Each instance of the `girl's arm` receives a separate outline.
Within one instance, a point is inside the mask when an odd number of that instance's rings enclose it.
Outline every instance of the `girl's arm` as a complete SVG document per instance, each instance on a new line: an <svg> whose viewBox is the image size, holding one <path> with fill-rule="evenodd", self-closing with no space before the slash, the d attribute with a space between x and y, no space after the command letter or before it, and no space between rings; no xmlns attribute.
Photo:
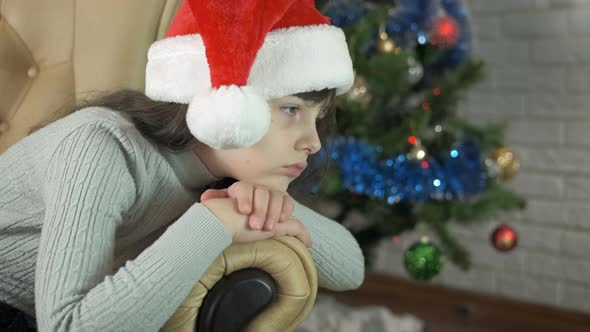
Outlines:
<svg viewBox="0 0 590 332"><path fill-rule="evenodd" d="M357 288L362 284L364 277L364 257L356 240L347 229L340 224L300 204L289 196L287 205L281 204L283 208L296 219L302 223L310 234L312 242L311 253L317 266L319 283L323 287L335 290L345 290ZM211 201L216 197L220 198L231 197L236 199L241 207L241 213L246 214L256 215L258 219L264 220L269 217L268 210L269 198L273 195L276 202L283 198L281 189L274 189L264 185L259 185L243 181L237 181L226 189L210 189L203 193L201 200ZM258 200L254 202L253 192L260 192ZM252 211L246 206L252 206L253 202L258 206ZM273 225L278 228L284 221ZM289 209L293 201L293 211ZM264 190L268 194L261 194Z"/></svg>
<svg viewBox="0 0 590 332"><path fill-rule="evenodd" d="M46 210L39 248L35 279L35 301L37 322L40 331L156 331L168 320L215 258L231 243L231 237L226 229L206 207L197 202L164 232L152 245L111 275L116 227L125 222L126 214L135 202L137 186L132 176L134 161L133 148L120 131L105 123L86 125L79 128L61 142L51 159L46 177L44 195Z"/></svg>
<svg viewBox="0 0 590 332"><path fill-rule="evenodd" d="M359 287L362 283L364 279L364 257L360 248L356 240L348 230L340 224L295 201L292 215L306 226L311 235L313 245L311 249L311 254L315 261L318 273L318 278L319 286L338 291L354 289Z"/></svg>

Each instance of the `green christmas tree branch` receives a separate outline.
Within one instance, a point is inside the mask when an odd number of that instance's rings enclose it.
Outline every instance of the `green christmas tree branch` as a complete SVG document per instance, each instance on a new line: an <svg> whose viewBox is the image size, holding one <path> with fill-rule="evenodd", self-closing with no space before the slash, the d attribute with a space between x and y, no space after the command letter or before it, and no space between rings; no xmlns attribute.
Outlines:
<svg viewBox="0 0 590 332"><path fill-rule="evenodd" d="M449 150L465 138L473 138L479 143L482 157L488 157L494 149L504 146L505 123L495 124L475 125L457 115L458 102L471 87L485 77L485 67L482 61L471 59L455 67L438 72L433 64L442 50L427 43L411 49L397 49L386 54L368 46L378 43L376 32L386 23L392 4L390 0L372 1L368 14L356 23L344 28L356 74L356 84L365 84L367 93L362 99L345 95L337 98L337 116L339 136L352 136L383 149L383 158L392 158L413 148L408 142L410 135L420 139L428 157L443 161ZM449 223L454 222L465 226L489 220L498 211L524 208L526 200L491 179L483 190L473 197L460 197L449 200L429 200L425 202L402 201L391 205L384 200L352 193L354 188L344 188L339 167L332 167L320 184L320 191L326 199L338 202L342 209L335 219L343 224L354 210L364 215L367 223L351 231L365 252L368 267L373 260L372 250L380 240L412 230L420 223L424 223L435 233L445 254L451 262L466 270L471 264L469 253L451 233L448 228ZM410 69L415 69L417 63L423 66L425 72L422 79L410 76ZM442 130L434 132L433 127L441 125Z"/></svg>

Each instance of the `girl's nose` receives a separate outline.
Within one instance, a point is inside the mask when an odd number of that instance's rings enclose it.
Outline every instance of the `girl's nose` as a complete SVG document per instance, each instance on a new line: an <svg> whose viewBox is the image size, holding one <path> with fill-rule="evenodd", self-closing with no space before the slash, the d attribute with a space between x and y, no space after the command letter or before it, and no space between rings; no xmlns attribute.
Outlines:
<svg viewBox="0 0 590 332"><path fill-rule="evenodd" d="M303 149L307 150L309 155L311 155L317 153L321 148L321 144L318 132L316 127L314 123L313 128L307 131L307 132L306 136L302 139L302 143Z"/></svg>

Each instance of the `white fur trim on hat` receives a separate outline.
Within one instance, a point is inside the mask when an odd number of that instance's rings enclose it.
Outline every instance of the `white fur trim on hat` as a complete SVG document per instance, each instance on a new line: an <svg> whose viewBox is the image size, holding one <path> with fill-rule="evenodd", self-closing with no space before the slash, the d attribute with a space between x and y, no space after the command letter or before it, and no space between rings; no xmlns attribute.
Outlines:
<svg viewBox="0 0 590 332"><path fill-rule="evenodd" d="M343 94L352 87L354 80L354 75L352 63L343 31L335 26L327 25L312 25L306 26L285 28L272 31L268 34L263 45L258 53L249 75L248 84L260 90L263 95L269 98L281 97L298 93L329 88L335 88L337 96Z"/></svg>
<svg viewBox="0 0 590 332"><path fill-rule="evenodd" d="M251 69L247 85L253 87L265 98L275 98L308 91L335 88L337 96L344 93L353 85L354 77L352 65L344 33L340 28L331 25L323 24L276 29L268 33ZM146 94L150 99L181 103L189 103L195 95L207 94L211 86L209 68L201 35L194 34L167 38L156 42L148 50L148 61L146 69Z"/></svg>
<svg viewBox="0 0 590 332"><path fill-rule="evenodd" d="M146 69L146 95L154 100L188 104L197 93L204 94L211 88L209 67L206 58L203 41L200 35L186 35L163 39L154 43L148 51L148 61Z"/></svg>
<svg viewBox="0 0 590 332"><path fill-rule="evenodd" d="M228 149L248 147L258 142L266 133L270 126L270 108L266 100L253 89L246 86L239 87L235 85L222 86L217 89L209 89L206 93L195 95L189 105L186 119L190 132L200 141L215 149Z"/></svg>

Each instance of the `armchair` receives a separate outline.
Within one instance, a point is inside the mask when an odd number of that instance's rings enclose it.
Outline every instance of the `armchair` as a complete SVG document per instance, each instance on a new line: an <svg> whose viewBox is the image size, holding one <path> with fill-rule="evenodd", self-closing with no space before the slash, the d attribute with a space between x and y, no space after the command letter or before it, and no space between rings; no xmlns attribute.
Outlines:
<svg viewBox="0 0 590 332"><path fill-rule="evenodd" d="M143 91L148 48L154 40L163 38L182 0L106 0L102 1L50 0L0 0L0 104L0 154L42 124L53 121L95 92L112 91L124 88ZM210 267L162 329L166 331L292 331L305 319L314 303L318 286L316 270L309 251L296 238L284 237L245 244L235 244L227 248Z"/></svg>

